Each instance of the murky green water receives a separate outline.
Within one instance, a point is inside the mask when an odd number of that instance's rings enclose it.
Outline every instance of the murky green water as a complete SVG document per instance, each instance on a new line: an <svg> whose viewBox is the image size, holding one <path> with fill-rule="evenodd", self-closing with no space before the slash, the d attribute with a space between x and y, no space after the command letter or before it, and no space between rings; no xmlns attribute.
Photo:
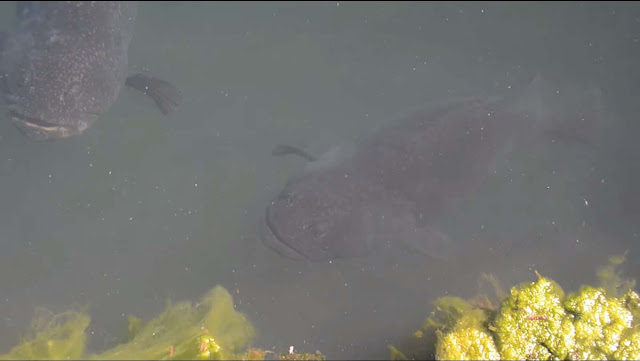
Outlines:
<svg viewBox="0 0 640 361"><path fill-rule="evenodd" d="M0 224L2 244L0 255L0 346L4 351L16 343L38 304L56 310L88 303L92 317L91 347L99 350L117 343L129 312L147 318L162 310L167 299L196 299L218 283L228 288L259 331L257 345L322 351L331 358L386 358L386 343L400 342L417 328L429 311L429 300L444 294L472 295L478 272L494 271L506 283L532 280L534 268L573 287L593 280L596 263L604 263L608 255L630 248L628 274L639 277L638 246L640 149L637 145L640 48L640 8L634 3L359 3L337 2L307 3L150 3L141 3L129 60L132 71L147 70L178 85L184 92L184 104L170 117L162 116L147 97L125 88L116 104L85 135L64 141L39 143L25 139L9 122L0 122ZM265 247L258 239L257 227L266 205L291 174L305 165L297 158L272 158L270 149L278 143L295 144L318 154L428 101L472 94L504 92L508 87L523 84L539 72L551 80L585 86L592 83L603 89L609 116L594 150L555 144L513 154L514 171L527 176L490 178L456 215L440 221L440 226L456 239L466 239L498 249L501 255L448 266L413 255L389 254L311 266L287 260ZM3 25L12 21L10 4L2 4Z"/></svg>

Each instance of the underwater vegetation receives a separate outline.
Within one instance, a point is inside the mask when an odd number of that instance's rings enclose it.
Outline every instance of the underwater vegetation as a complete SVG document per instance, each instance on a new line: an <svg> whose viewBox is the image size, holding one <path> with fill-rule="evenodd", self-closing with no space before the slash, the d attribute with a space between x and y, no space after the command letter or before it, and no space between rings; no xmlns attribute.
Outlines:
<svg viewBox="0 0 640 361"><path fill-rule="evenodd" d="M74 312L70 311L55 315L41 311L32 324L34 335L22 341L6 354L0 355L0 359L111 359L155 359L160 360L179 359L225 360L223 359L264 360L270 353L283 360L325 360L319 352L312 354L294 352L292 347L288 352L276 355L271 351L248 347L255 334L255 330L243 314L235 310L232 297L222 286L216 286L197 305L187 301L175 304L169 304L164 312L157 317L145 323L133 316L129 316L128 334L125 342L113 348L98 354L85 354L86 335L85 331L90 322L90 318L84 311Z"/></svg>
<svg viewBox="0 0 640 361"><path fill-rule="evenodd" d="M435 358L441 360L475 359L494 360L506 359L539 360L560 359L565 360L640 359L640 297L633 289L636 282L622 279L617 267L624 261L624 257L611 257L608 265L598 270L599 287L583 286L579 291L567 295L555 281L542 276L536 271L538 280L513 287L508 295L500 290L494 277L483 275L484 279L493 285L499 300L499 307L495 307L488 296L479 296L469 301L456 297L443 297L434 301L434 310L426 320L422 328L413 335L414 339L434 340L426 335L435 334ZM407 355L390 345L391 359L407 359Z"/></svg>
<svg viewBox="0 0 640 361"><path fill-rule="evenodd" d="M435 300L433 310L420 330L414 333L412 339L427 345L427 351L423 349L414 357L390 345L391 358L396 360L414 358L501 360L499 359L552 359L575 360L612 359L640 359L640 296L633 290L636 282L623 279L618 269L625 257L611 257L608 265L598 270L599 286L582 286L579 291L566 295L560 285L536 272L538 280L512 287L508 293L503 291L494 276L482 274L480 279L493 287L493 297L481 294L469 300L456 297L442 297ZM33 332L0 359L141 359L262 360L269 359L292 360L324 360L322 353L297 353L293 347L281 353L251 346L256 331L244 315L235 309L232 297L222 286L216 286L198 303L184 302L169 304L164 312L145 323L137 317L129 316L126 338L123 343L100 353L90 354L86 352L86 329L91 323L86 311L69 311L57 314L40 310L32 324Z"/></svg>

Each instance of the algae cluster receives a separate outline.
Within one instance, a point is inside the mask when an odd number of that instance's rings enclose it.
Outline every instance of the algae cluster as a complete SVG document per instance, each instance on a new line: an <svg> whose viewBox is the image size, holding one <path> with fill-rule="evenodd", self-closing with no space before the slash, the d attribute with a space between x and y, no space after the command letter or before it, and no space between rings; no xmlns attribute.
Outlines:
<svg viewBox="0 0 640 361"><path fill-rule="evenodd" d="M126 342L99 354L85 354L86 330L90 322L89 316L84 312L67 312L57 315L41 313L32 324L33 334L29 339L24 339L7 354L0 355L0 359L111 359L155 359L159 360L174 359L196 359L217 360L230 359L261 360L274 352L248 347L255 334L254 328L242 313L235 310L232 297L223 287L217 286L212 290L198 303L184 302L168 305L165 311L155 318L145 323L133 316L129 316L128 337ZM292 349L289 353L283 353L279 358L290 360L320 360L324 359L320 353L312 354L294 353Z"/></svg>
<svg viewBox="0 0 640 361"><path fill-rule="evenodd" d="M614 359L619 360L640 359L640 298L634 290L634 281L623 280L617 268L624 261L624 257L613 257L607 266L598 271L600 287L584 286L577 292L567 295L557 283L539 274L537 281L513 287L508 295L502 296L499 307L495 307L489 302L479 302L488 298L478 298L469 301L454 297L445 297L435 300L434 310L421 329L414 334L414 338L421 338L431 331L436 334L435 359L474 359L495 360L506 359L547 360L552 359L573 360ZM405 355L394 347L390 347L392 359L407 359Z"/></svg>
<svg viewBox="0 0 640 361"><path fill-rule="evenodd" d="M624 257L611 258L609 264L598 271L599 287L583 286L579 291L566 295L557 283L539 274L536 281L513 287L509 293L502 292L495 278L485 275L481 277L494 288L497 300L481 295L469 300L453 297L441 297L434 302L434 310L413 338L435 344L435 358L440 359L560 359L567 360L616 359L640 359L640 297L633 289L635 283L622 278L618 266L624 261ZM256 331L244 315L235 309L232 297L222 286L216 286L199 303L183 302L169 305L159 316L145 323L130 315L126 342L99 354L86 354L86 332L91 319L84 311L55 314L40 311L32 324L33 334L24 339L7 354L0 355L0 359L199 359L215 360L228 359L261 360L274 357L283 360L325 360L321 353L297 353L292 349L278 354L265 349L250 347ZM392 359L407 359L406 354L390 345ZM431 340L427 334L436 335Z"/></svg>

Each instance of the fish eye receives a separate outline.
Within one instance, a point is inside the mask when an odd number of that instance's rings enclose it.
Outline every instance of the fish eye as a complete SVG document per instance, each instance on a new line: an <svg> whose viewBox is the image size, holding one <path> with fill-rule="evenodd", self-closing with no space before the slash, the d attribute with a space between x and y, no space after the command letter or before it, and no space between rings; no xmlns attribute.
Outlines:
<svg viewBox="0 0 640 361"><path fill-rule="evenodd" d="M278 196L278 200L285 202L288 205L286 206L291 206L293 203L294 198L292 194L290 193L282 193Z"/></svg>
<svg viewBox="0 0 640 361"><path fill-rule="evenodd" d="M320 222L312 224L309 225L305 224L302 229L306 229L310 230L315 238L321 238L325 236L328 232L329 228L327 223L325 222Z"/></svg>

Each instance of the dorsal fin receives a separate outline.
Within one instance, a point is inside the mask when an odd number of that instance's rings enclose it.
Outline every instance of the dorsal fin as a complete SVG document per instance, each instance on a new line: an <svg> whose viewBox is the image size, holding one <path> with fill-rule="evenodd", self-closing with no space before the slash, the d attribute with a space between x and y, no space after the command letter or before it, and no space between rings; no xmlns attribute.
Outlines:
<svg viewBox="0 0 640 361"><path fill-rule="evenodd" d="M292 154L299 156L306 160L310 162L316 161L317 158L310 154L296 147L288 145L284 145L280 144L275 147L272 151L272 155L277 156Z"/></svg>

